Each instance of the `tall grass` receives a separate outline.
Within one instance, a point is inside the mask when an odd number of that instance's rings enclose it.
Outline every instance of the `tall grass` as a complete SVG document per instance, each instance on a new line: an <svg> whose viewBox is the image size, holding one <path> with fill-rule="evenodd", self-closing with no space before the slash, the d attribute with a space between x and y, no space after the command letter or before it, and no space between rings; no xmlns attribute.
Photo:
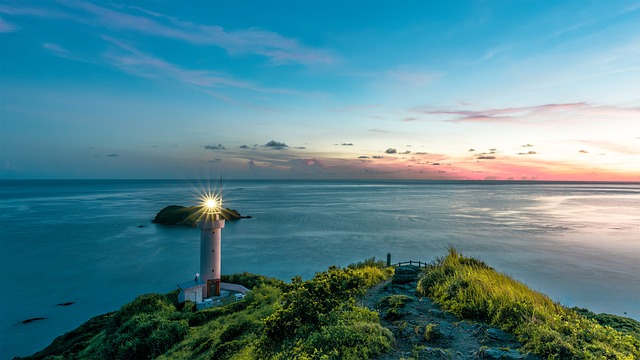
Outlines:
<svg viewBox="0 0 640 360"><path fill-rule="evenodd" d="M435 263L429 266L418 283L418 292L431 298L453 313L463 318L486 322L513 334L523 343L524 350L549 359L640 359L640 341L632 336L623 334L610 327L602 325L554 302L546 296L530 289L525 285L503 274L499 273L481 261L463 256L452 247L445 258L437 259Z"/></svg>

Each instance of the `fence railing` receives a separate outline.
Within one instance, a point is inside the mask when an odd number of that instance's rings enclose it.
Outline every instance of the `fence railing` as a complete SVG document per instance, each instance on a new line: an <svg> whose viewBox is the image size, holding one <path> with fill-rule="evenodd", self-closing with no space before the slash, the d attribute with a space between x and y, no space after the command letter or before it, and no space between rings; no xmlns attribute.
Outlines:
<svg viewBox="0 0 640 360"><path fill-rule="evenodd" d="M395 264L392 265L390 265L395 267L408 265L411 266L417 266L421 268L426 268L428 264L428 263L420 261L416 261L410 260L409 261L399 262Z"/></svg>

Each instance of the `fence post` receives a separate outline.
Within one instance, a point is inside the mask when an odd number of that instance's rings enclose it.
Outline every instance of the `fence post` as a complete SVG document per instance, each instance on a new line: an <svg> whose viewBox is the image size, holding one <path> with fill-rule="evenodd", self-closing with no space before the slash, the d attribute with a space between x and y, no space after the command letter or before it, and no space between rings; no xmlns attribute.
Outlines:
<svg viewBox="0 0 640 360"><path fill-rule="evenodd" d="M387 255L387 267L390 267L391 265L391 255L389 252Z"/></svg>

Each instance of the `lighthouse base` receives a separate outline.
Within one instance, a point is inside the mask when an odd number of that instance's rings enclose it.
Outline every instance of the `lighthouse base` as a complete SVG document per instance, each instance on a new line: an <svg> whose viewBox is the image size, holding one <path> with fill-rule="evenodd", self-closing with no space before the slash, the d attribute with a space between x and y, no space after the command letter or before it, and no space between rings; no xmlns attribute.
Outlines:
<svg viewBox="0 0 640 360"><path fill-rule="evenodd" d="M221 296L221 283L220 279L210 279L206 281L206 293L205 298Z"/></svg>

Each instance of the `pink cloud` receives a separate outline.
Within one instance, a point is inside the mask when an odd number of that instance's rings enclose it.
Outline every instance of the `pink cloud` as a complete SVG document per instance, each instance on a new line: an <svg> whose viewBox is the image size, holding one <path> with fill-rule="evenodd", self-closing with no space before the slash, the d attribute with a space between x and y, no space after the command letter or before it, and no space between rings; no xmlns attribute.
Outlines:
<svg viewBox="0 0 640 360"><path fill-rule="evenodd" d="M607 141L583 140L579 143L583 143L599 149L626 155L640 155L640 147L632 147L611 142Z"/></svg>
<svg viewBox="0 0 640 360"><path fill-rule="evenodd" d="M501 108L478 110L413 110L428 115L453 115L452 119L446 120L453 122L512 122L516 123L521 122L536 122L548 115L562 113L569 113L575 116L640 116L640 108L628 108L612 106L597 106L584 102L575 102L577 103L547 104L533 106Z"/></svg>

